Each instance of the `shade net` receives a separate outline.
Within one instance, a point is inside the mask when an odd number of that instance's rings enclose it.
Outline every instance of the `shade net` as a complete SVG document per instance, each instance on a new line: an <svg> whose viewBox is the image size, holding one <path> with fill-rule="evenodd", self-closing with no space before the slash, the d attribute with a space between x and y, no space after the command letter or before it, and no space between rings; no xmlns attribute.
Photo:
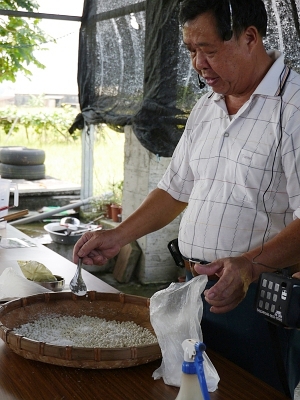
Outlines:
<svg viewBox="0 0 300 400"><path fill-rule="evenodd" d="M71 133L87 124L97 124L104 123L116 130L122 131L125 125L132 125L134 133L142 145L151 152L163 157L170 157L182 134L188 116L193 106L202 94L207 92L208 88L199 89L197 75L191 66L189 55L182 42L181 30L178 21L180 0L150 0L146 1L122 0L85 0L80 34L78 72L79 98L81 111L70 129ZM296 28L297 24L298 12L293 15L291 11L291 0L287 0L279 5L273 0L265 0L269 17L268 37L265 42L267 48L277 48L284 51L288 62L294 69L299 69L299 33Z"/></svg>

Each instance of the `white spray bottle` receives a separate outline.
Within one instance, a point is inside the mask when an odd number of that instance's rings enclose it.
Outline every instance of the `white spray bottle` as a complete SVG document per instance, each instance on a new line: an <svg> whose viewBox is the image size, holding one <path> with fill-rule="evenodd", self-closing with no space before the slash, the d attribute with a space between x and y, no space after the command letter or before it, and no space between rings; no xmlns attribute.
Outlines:
<svg viewBox="0 0 300 400"><path fill-rule="evenodd" d="M182 347L184 351L184 360L182 366L182 373L181 384L179 392L175 400L210 400L205 377L204 373L203 362L203 357L202 352L205 351L205 347L204 343L191 339L187 339L182 343Z"/></svg>

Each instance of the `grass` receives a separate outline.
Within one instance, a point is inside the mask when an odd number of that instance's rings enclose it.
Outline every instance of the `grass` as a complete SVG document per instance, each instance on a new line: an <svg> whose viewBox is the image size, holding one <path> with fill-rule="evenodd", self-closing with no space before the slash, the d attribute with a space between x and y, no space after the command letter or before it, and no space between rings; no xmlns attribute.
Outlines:
<svg viewBox="0 0 300 400"><path fill-rule="evenodd" d="M53 140L50 138L41 137L41 135L33 134L27 139L25 132L14 132L8 136L3 132L0 131L0 140L1 146L22 146L30 148L41 149L45 151L46 157L45 161L46 175L58 179L78 184L81 184L81 139L75 140ZM124 133L118 133L106 127L96 133L94 152L93 185L93 195L98 196L104 193L112 191L114 185L122 181L124 176Z"/></svg>

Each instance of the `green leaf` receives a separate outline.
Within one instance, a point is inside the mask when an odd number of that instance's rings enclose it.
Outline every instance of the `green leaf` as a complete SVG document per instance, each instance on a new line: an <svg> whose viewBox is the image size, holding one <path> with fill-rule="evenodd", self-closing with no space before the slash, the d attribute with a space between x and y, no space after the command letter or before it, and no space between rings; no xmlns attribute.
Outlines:
<svg viewBox="0 0 300 400"><path fill-rule="evenodd" d="M55 40L40 29L39 24L41 20L30 18L21 18L9 16L0 19L0 82L7 81L11 81L15 82L17 73L21 72L26 76L31 76L30 66L33 65L39 68L46 68L35 56L34 53L36 50L45 49L43 45L48 42L55 42ZM39 6L35 1L29 0L0 0L0 9L37 11Z"/></svg>

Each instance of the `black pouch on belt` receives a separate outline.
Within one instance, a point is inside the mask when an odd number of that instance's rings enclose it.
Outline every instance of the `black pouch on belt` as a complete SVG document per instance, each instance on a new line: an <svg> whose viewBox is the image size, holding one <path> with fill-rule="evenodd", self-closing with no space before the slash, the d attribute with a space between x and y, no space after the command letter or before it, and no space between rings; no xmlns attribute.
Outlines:
<svg viewBox="0 0 300 400"><path fill-rule="evenodd" d="M185 267L185 263L183 258L180 252L178 245L178 238L174 239L168 243L168 248L177 266L183 268Z"/></svg>

